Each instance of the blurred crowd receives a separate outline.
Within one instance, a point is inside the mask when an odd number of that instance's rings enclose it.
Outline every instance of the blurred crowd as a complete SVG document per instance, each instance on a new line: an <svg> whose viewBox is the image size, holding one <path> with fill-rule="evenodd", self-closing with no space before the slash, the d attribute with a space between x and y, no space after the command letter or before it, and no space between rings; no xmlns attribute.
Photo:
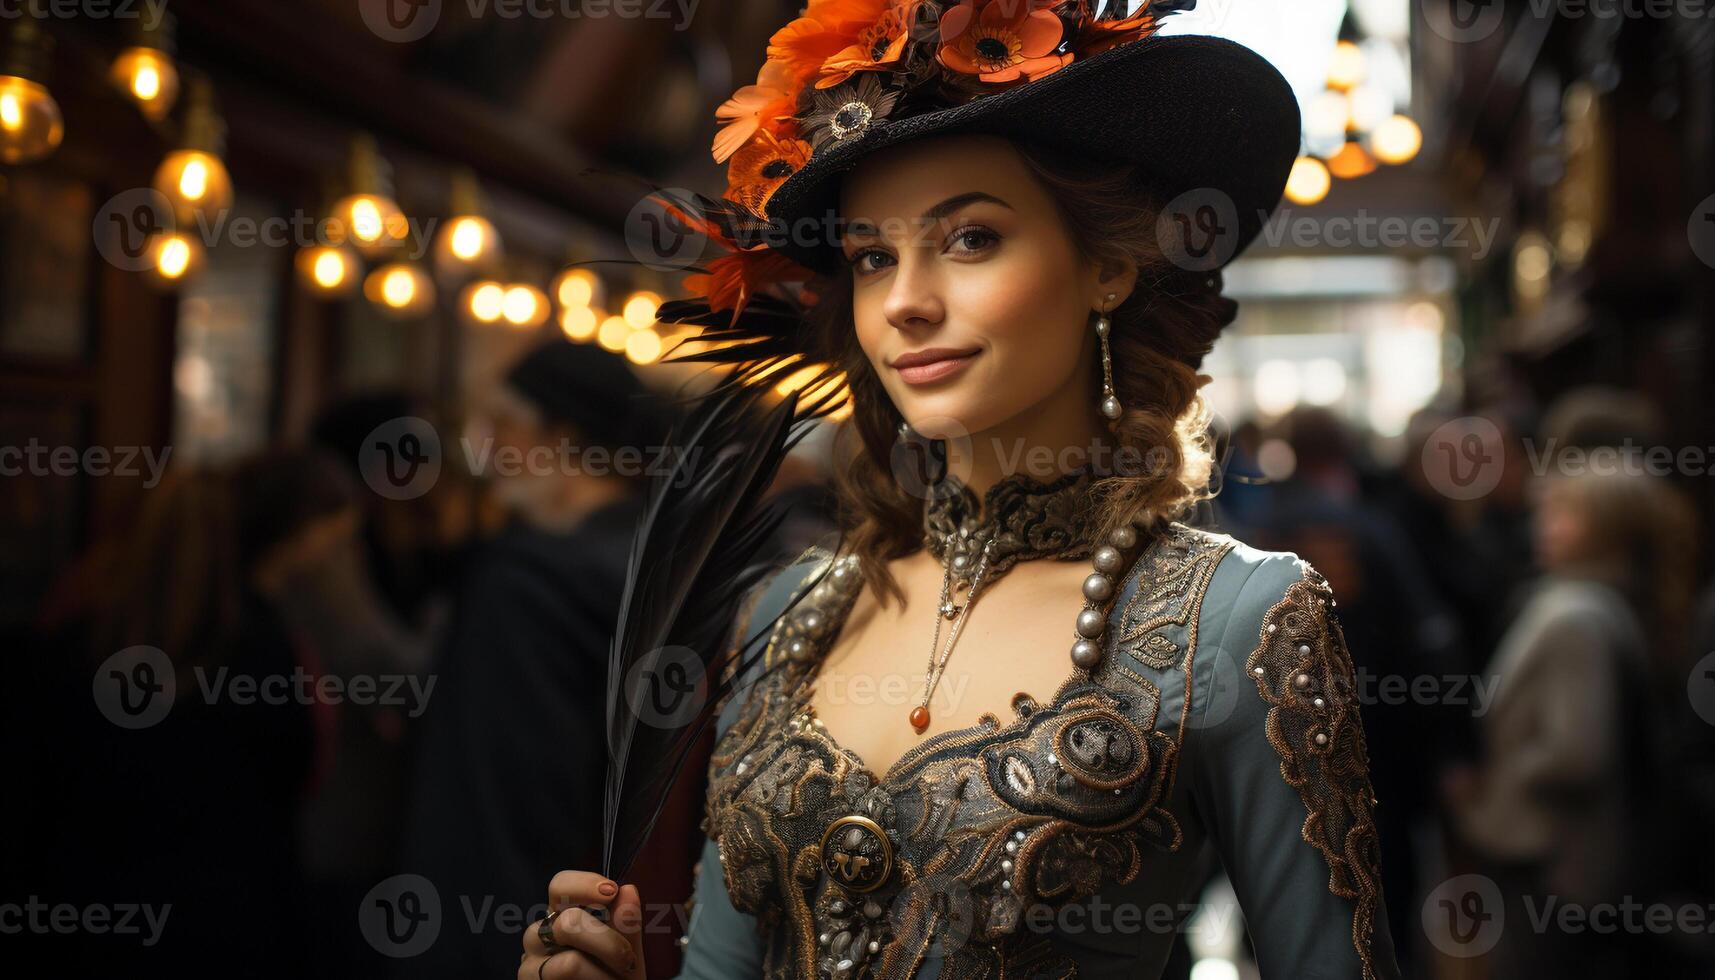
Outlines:
<svg viewBox="0 0 1715 980"><path fill-rule="evenodd" d="M39 938L76 975L177 972L189 976L505 977L516 961L517 934L554 869L599 866L607 648L650 472L529 466L504 476L447 469L429 491L409 497L373 492L363 466L374 432L429 412L405 395L373 394L330 407L307 441L225 467L175 470L148 498L128 536L101 542L51 589L6 712L33 806L8 808L7 901L171 903L170 919L141 961L135 937L58 933ZM1693 506L1674 477L1556 464L1571 450L1663 444L1663 426L1641 396L1589 389L1535 413L1512 405L1419 415L1399 465L1378 465L1361 434L1329 410L1308 408L1222 434L1223 489L1198 520L1260 547L1296 551L1330 579L1355 665L1377 796L1388 912L1402 963L1413 976L1715 976L1709 930L1503 929L1484 958L1452 962L1440 932L1467 929L1468 881L1488 882L1514 924L1540 919L1545 904L1712 907L1715 859L1705 832L1715 818L1715 694L1700 704L1693 665L1715 645L1715 605ZM622 360L588 345L553 342L527 353L473 409L464 431L494 449L655 446L667 439L674 406L647 391ZM826 465L794 456L777 487L790 515L767 554L788 559L833 528ZM701 787L689 784L651 851L644 896L684 895L697 839ZM419 951L366 916L416 914L383 885L405 874L428 880L439 902L439 932ZM1435 461L1449 430L1481 418L1467 463L1493 488L1467 495ZM280 678L342 681L341 695L244 697ZM670 941L649 956L664 977L675 960ZM172 709L149 715L149 691Z"/></svg>

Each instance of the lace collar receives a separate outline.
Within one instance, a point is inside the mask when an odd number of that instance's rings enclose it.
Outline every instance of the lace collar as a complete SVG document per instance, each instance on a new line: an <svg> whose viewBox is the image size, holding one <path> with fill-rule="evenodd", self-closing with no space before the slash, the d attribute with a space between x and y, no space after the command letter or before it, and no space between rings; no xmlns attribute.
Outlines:
<svg viewBox="0 0 1715 980"><path fill-rule="evenodd" d="M985 575L991 579L1021 561L1042 558L1068 560L1087 557L1094 551L1097 511L1090 490L1104 474L1087 466L1043 482L1023 473L1008 474L986 490L980 505L974 491L950 473L933 487L924 509L924 546L945 566L951 567L956 580L965 581L974 573L983 550L992 539Z"/></svg>

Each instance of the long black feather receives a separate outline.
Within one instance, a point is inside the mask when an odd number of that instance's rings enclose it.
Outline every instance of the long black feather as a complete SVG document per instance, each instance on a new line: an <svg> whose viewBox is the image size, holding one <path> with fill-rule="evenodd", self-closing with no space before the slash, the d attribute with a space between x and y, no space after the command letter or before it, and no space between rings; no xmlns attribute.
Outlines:
<svg viewBox="0 0 1715 980"><path fill-rule="evenodd" d="M728 384L703 397L674 437L675 460L666 473L657 475L634 538L619 618L610 654L607 699L608 768L602 873L621 881L642 849L688 756L719 706L758 655L761 630L736 650L724 650L739 599L771 569L758 557L783 514L763 501L785 455L833 405L826 395L802 403L792 394L770 407L772 387L759 384ZM688 700L678 703L660 700L664 693Z"/></svg>

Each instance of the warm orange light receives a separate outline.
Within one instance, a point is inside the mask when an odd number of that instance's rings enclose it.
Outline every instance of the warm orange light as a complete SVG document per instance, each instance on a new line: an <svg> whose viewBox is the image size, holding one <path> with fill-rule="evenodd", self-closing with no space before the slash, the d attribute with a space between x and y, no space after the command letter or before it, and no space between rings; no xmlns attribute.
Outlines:
<svg viewBox="0 0 1715 980"><path fill-rule="evenodd" d="M646 290L635 291L626 301L622 311L625 321L634 328L641 329L649 326L655 322L657 312L663 299L656 293Z"/></svg>
<svg viewBox="0 0 1715 980"><path fill-rule="evenodd" d="M464 306L474 320L480 323L491 324L500 320L504 313L506 291L504 286L498 282L486 280L471 284L466 288Z"/></svg>
<svg viewBox="0 0 1715 980"><path fill-rule="evenodd" d="M584 306L591 306L600 301L601 285L598 275L592 270L584 267L575 267L564 270L556 279L553 285L553 291L556 299L562 308L570 308Z"/></svg>
<svg viewBox="0 0 1715 980"><path fill-rule="evenodd" d="M585 306L564 308L559 321L563 333L571 340L580 342L587 341L595 335L601 319L600 315L593 307Z"/></svg>
<svg viewBox="0 0 1715 980"><path fill-rule="evenodd" d="M1313 205L1325 199L1331 187L1331 178L1327 167L1318 159L1308 156L1300 156L1294 164L1289 174L1285 190L1286 197L1296 205Z"/></svg>
<svg viewBox="0 0 1715 980"><path fill-rule="evenodd" d="M174 289L200 272L205 260L205 250L200 242L181 232L170 232L157 238L150 246L150 265L147 271L150 281L159 288Z"/></svg>
<svg viewBox="0 0 1715 980"><path fill-rule="evenodd" d="M1410 117L1403 115L1394 115L1377 126L1371 137L1371 147L1376 157L1383 163L1394 165L1403 164L1415 158L1422 146L1422 133L1420 128Z"/></svg>
<svg viewBox="0 0 1715 980"><path fill-rule="evenodd" d="M1377 166L1376 162L1362 147L1358 142L1349 140L1334 156L1328 159L1327 166L1334 176L1344 179L1353 179L1364 176L1374 171Z"/></svg>
<svg viewBox="0 0 1715 980"><path fill-rule="evenodd" d="M627 358L634 363L641 365L652 363L660 358L663 348L662 338L653 330L632 330L625 339L624 345Z"/></svg>
<svg viewBox="0 0 1715 980"><path fill-rule="evenodd" d="M365 295L382 312L399 318L419 316L431 311L434 304L434 287L431 279L420 268L407 263L397 262L380 266L370 273L364 284Z"/></svg>
<svg viewBox="0 0 1715 980"><path fill-rule="evenodd" d="M300 282L313 293L330 298L348 295L359 285L358 258L346 249L327 246L315 246L303 249L298 253L297 262Z"/></svg>
<svg viewBox="0 0 1715 980"><path fill-rule="evenodd" d="M229 207L232 201L232 183L224 163L217 156L201 150L185 149L170 153L156 170L153 187L164 196L181 219L196 214L215 214Z"/></svg>
<svg viewBox="0 0 1715 980"><path fill-rule="evenodd" d="M159 49L135 46L123 50L116 58L110 70L110 79L135 102L146 117L158 121L167 117L178 99L180 88L180 77L174 61Z"/></svg>
<svg viewBox="0 0 1715 980"><path fill-rule="evenodd" d="M1342 91L1348 91L1363 81L1367 74L1367 66L1363 51L1353 41L1343 40L1338 43L1330 61L1328 87Z"/></svg>
<svg viewBox="0 0 1715 980"><path fill-rule="evenodd" d="M520 328L530 328L539 326L545 322L550 312L546 295L540 290L528 284L515 284L506 288L503 300L502 313L507 322Z"/></svg>
<svg viewBox="0 0 1715 980"><path fill-rule="evenodd" d="M596 332L597 341L603 348L617 353L625 350L626 340L632 329L623 317L614 314L602 321Z"/></svg>
<svg viewBox="0 0 1715 980"><path fill-rule="evenodd" d="M59 106L45 87L35 81L17 76L0 76L0 161L9 164L23 164L38 161L50 155L62 142L64 133L63 120Z"/></svg>
<svg viewBox="0 0 1715 980"><path fill-rule="evenodd" d="M410 234L409 221L395 202L383 196L370 194L359 194L346 197L335 205L329 227L329 237L337 243L349 243L369 254L381 252L406 240Z"/></svg>

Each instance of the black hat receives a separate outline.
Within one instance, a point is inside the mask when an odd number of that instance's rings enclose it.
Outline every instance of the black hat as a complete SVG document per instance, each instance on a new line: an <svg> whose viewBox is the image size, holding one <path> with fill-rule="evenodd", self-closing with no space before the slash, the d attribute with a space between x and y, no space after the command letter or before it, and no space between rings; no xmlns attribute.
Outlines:
<svg viewBox="0 0 1715 980"><path fill-rule="evenodd" d="M1140 193L1162 206L1162 245L1170 260L1191 271L1212 271L1226 265L1257 236L1281 195L1300 146L1301 115L1291 86L1267 60L1241 44L1210 36L1157 34L1165 15L1192 9L1196 0L1145 0L1140 4L1094 0L811 0L799 17L774 34L756 84L743 87L716 112L725 125L713 142L716 161L729 161L727 191L719 200L662 191L666 211L725 251L684 282L694 297L662 305L661 320L701 326L708 348L681 360L733 363L754 370L758 361L802 354L799 327L821 279L840 267L835 215L840 178L875 151L932 135L985 134L1044 145L1076 158L1135 165Z"/></svg>
<svg viewBox="0 0 1715 980"><path fill-rule="evenodd" d="M506 374L505 382L535 406L547 421L568 424L590 443L612 448L655 445L664 435L666 418L661 401L640 381L624 358L596 346L557 339L545 342L524 355Z"/></svg>
<svg viewBox="0 0 1715 980"><path fill-rule="evenodd" d="M1159 34L1071 64L1043 79L959 105L900 118L873 119L858 134L830 142L781 184L767 200L767 214L783 231L783 250L816 272L830 272L839 247L825 233L804 235L793 230L823 225L822 218L836 211L839 178L877 150L931 135L986 134L1034 142L1087 158L1138 164L1143 180L1138 190L1190 216L1204 209L1220 231L1207 268L1223 266L1255 238L1279 200L1300 146L1300 112L1290 85L1270 63L1243 45L1219 37Z"/></svg>

